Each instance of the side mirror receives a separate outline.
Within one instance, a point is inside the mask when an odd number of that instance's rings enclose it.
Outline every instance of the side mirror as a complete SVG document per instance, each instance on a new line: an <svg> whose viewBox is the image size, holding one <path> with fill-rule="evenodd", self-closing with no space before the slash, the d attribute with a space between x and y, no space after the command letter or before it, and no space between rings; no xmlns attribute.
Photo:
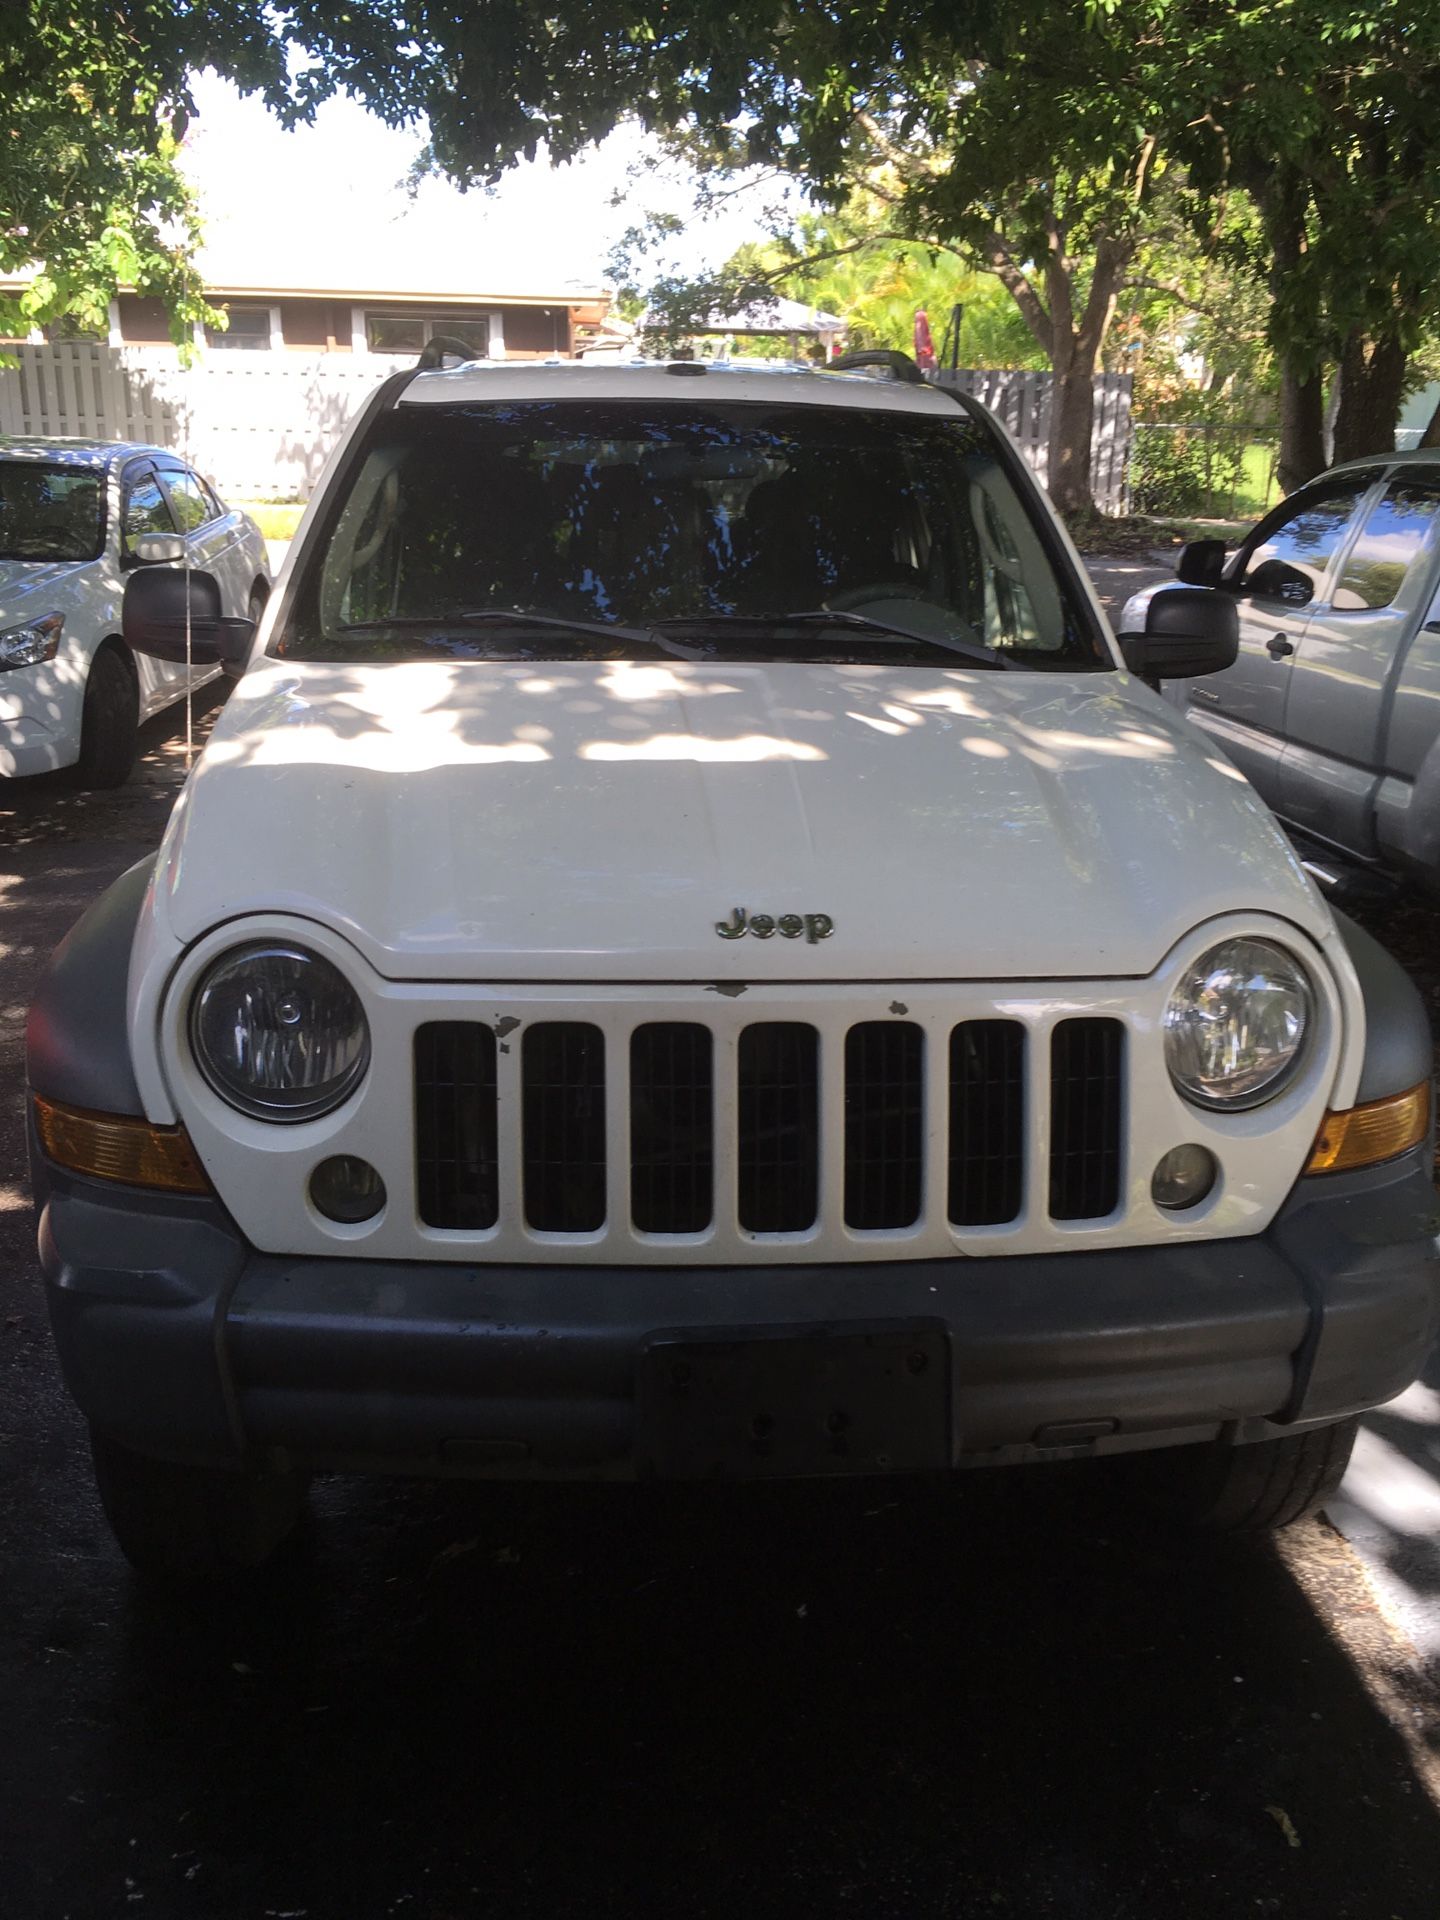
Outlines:
<svg viewBox="0 0 1440 1920"><path fill-rule="evenodd" d="M213 575L205 572L188 572L165 567L142 569L127 581L122 606L122 637L133 652L183 666L186 659L187 596L190 633L190 660L196 666L221 665L239 670L246 662L257 628L253 620L223 615L220 587Z"/></svg>
<svg viewBox="0 0 1440 1920"><path fill-rule="evenodd" d="M185 542L179 534L159 532L148 532L138 535L129 556L134 563L146 565L182 562L185 557Z"/></svg>
<svg viewBox="0 0 1440 1920"><path fill-rule="evenodd" d="M1239 649L1239 625L1237 608L1231 596L1205 589L1183 586L1155 592L1149 603L1144 633L1122 635L1120 645L1129 670L1152 685L1165 678L1192 678L1223 670L1234 664Z"/></svg>
<svg viewBox="0 0 1440 1920"><path fill-rule="evenodd" d="M1185 584L1199 587L1216 588L1221 582L1227 549L1224 540L1209 538L1185 542L1177 558L1176 571L1177 580Z"/></svg>
<svg viewBox="0 0 1440 1920"><path fill-rule="evenodd" d="M1243 592L1265 599L1276 599L1295 607L1308 605L1314 597L1314 583L1310 576L1286 562L1274 557L1265 561L1244 579Z"/></svg>

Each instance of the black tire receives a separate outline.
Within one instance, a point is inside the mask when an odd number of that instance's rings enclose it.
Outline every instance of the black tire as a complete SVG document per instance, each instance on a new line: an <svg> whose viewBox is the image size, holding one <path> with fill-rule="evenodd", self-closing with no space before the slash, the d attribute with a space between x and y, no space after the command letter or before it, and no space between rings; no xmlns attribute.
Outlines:
<svg viewBox="0 0 1440 1920"><path fill-rule="evenodd" d="M297 1526L304 1507L306 1483L300 1476L234 1472L166 1463L137 1453L92 1431L91 1446L97 1484L105 1515L125 1557L140 1575L158 1584L187 1586L217 1583L269 1561Z"/></svg>
<svg viewBox="0 0 1440 1920"><path fill-rule="evenodd" d="M1154 1469L1150 1491L1174 1520L1211 1533L1241 1533L1284 1528L1319 1510L1336 1492L1345 1473L1360 1422L1352 1419L1272 1440L1237 1446L1187 1447L1150 1455L1145 1464Z"/></svg>
<svg viewBox="0 0 1440 1920"><path fill-rule="evenodd" d="M269 598L269 591L263 582L257 580L252 587L247 604L247 616L257 627L262 617ZM226 664L223 669L224 681L227 686L232 686L242 676L243 667Z"/></svg>
<svg viewBox="0 0 1440 1920"><path fill-rule="evenodd" d="M96 654L87 679L83 703L80 752L75 769L77 784L86 789L108 789L121 786L128 778L135 761L138 743L138 688L129 667L112 645L106 645Z"/></svg>

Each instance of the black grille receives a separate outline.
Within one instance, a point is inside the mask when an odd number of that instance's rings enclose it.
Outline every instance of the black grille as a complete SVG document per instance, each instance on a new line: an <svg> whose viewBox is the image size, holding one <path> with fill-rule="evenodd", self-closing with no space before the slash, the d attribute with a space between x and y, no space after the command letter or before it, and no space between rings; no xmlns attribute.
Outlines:
<svg viewBox="0 0 1440 1920"><path fill-rule="evenodd" d="M900 1229L912 1225L920 1214L923 1155L923 1035L917 1025L893 1021L860 1023L847 1031L845 1046L845 1219L848 1226L862 1230Z"/></svg>
<svg viewBox="0 0 1440 1920"><path fill-rule="evenodd" d="M741 1227L750 1232L802 1231L815 1223L818 1194L818 1037L815 1029L802 1023L753 1024L741 1033L738 1052L738 1216Z"/></svg>
<svg viewBox="0 0 1440 1920"><path fill-rule="evenodd" d="M1024 1029L1020 1023L1006 1020L970 1021L953 1028L950 1038L950 1130L948 1216L953 1224L970 1226L1004 1224L1016 1218L1022 1208L1024 1164Z"/></svg>
<svg viewBox="0 0 1440 1920"><path fill-rule="evenodd" d="M604 1039L600 1029L590 1024L549 1022L532 1025L525 1032L522 1055L524 1208L528 1224L539 1231L590 1232L603 1226L606 1215L606 1145Z"/></svg>
<svg viewBox="0 0 1440 1920"><path fill-rule="evenodd" d="M414 1045L417 1200L420 1219L431 1227L477 1231L495 1226L498 1216L496 1037L491 1027L473 1023L429 1023L417 1029Z"/></svg>
<svg viewBox="0 0 1440 1920"><path fill-rule="evenodd" d="M1119 1022L1101 1018L1063 1020L1052 1032L1051 1145L1049 1196L1050 1217L1057 1220L1098 1219L1112 1214L1119 1200L1121 1157L1123 1028Z"/></svg>
<svg viewBox="0 0 1440 1920"><path fill-rule="evenodd" d="M635 1228L652 1233L695 1233L710 1225L713 1208L713 1069L711 1032L703 1026L684 1023L655 1023L636 1029L631 1039L631 1210Z"/></svg>

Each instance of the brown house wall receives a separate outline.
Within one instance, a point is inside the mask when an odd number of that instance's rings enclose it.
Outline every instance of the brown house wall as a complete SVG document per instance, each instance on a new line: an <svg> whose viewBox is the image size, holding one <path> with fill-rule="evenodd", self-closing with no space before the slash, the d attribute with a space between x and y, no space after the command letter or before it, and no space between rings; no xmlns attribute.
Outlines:
<svg viewBox="0 0 1440 1920"><path fill-rule="evenodd" d="M322 300L291 299L280 301L282 331L286 347L313 350L323 350L330 346L349 348L351 341L350 315L348 306L342 309L343 320L337 324L337 313L334 303Z"/></svg>
<svg viewBox="0 0 1440 1920"><path fill-rule="evenodd" d="M501 308L507 357L526 355L544 356L557 352L564 354L569 350L568 308L562 306L553 309L508 307Z"/></svg>
<svg viewBox="0 0 1440 1920"><path fill-rule="evenodd" d="M171 344L169 321L164 303L157 298L120 294L117 301L122 340L128 344Z"/></svg>

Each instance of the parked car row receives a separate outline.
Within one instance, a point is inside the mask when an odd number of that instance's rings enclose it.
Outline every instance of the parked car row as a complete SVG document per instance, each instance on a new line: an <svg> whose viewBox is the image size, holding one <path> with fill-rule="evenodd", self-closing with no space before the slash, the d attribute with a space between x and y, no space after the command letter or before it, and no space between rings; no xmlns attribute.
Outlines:
<svg viewBox="0 0 1440 1920"><path fill-rule="evenodd" d="M137 568L158 564L203 571L216 581L227 614L258 618L271 589L271 577L261 532L250 517L225 505L207 479L173 453L151 446L58 439L0 440L0 775L27 775L75 766L82 785L104 788L122 784L133 766L140 723L219 673L217 665L187 668L183 648L175 661L134 654L121 639L121 603L126 580Z"/></svg>

